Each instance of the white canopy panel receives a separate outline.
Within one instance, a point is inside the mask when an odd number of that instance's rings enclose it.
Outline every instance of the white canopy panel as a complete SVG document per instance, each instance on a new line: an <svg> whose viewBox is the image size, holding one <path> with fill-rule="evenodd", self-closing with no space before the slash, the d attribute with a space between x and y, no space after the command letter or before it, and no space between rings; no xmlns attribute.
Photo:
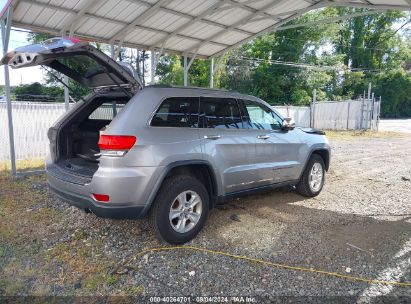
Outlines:
<svg viewBox="0 0 411 304"><path fill-rule="evenodd" d="M383 10L392 9L411 10L411 0L223 0L13 0L9 3L14 6L12 25L20 28L62 36L71 36L88 40L145 49L156 49L166 52L184 54L195 54L199 57L207 58L212 57L262 34L279 28L289 21L308 11L329 6L345 6Z"/></svg>

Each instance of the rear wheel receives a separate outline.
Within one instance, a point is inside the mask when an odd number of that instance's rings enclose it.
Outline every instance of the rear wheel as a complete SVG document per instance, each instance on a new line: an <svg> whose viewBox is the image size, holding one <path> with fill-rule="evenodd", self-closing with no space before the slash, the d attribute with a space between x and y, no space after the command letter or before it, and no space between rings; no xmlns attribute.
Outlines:
<svg viewBox="0 0 411 304"><path fill-rule="evenodd" d="M182 244L188 242L197 235L204 225L208 216L209 206L209 196L207 191L203 184L192 176L173 176L165 180L153 204L150 219L151 225L154 229L159 237L170 244Z"/></svg>
<svg viewBox="0 0 411 304"><path fill-rule="evenodd" d="M304 196L309 197L313 197L318 195L321 191L324 184L325 178L325 165L322 157L317 154L313 154L310 159L303 173L299 182L296 186L297 192Z"/></svg>

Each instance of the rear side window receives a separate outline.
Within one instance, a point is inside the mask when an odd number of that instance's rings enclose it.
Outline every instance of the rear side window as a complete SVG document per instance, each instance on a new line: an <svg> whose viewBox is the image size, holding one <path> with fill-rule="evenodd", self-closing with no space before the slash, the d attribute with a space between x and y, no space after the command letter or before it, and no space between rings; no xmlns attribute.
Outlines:
<svg viewBox="0 0 411 304"><path fill-rule="evenodd" d="M124 102L121 102L114 101L110 102L106 102L102 104L90 114L89 119L92 120L105 120L109 121L113 120L116 115L122 110L125 105Z"/></svg>
<svg viewBox="0 0 411 304"><path fill-rule="evenodd" d="M160 127L177 127L198 128L199 122L199 116L198 112L199 108L199 97L173 97L165 100L163 102L156 113L153 117L151 121L151 126Z"/></svg>
<svg viewBox="0 0 411 304"><path fill-rule="evenodd" d="M231 98L222 98L206 97L202 97L200 104L200 116L201 114L203 128L211 128L234 129L241 129L243 128L241 116L236 100Z"/></svg>

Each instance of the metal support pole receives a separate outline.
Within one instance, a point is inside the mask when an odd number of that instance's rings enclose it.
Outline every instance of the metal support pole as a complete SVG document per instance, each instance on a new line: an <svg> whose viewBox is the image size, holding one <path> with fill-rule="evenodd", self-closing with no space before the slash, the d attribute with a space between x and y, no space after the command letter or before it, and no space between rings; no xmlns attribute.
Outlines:
<svg viewBox="0 0 411 304"><path fill-rule="evenodd" d="M361 98L360 116L360 128L362 131L363 127L364 114L364 110L365 104L364 105L365 100L365 90L364 93Z"/></svg>
<svg viewBox="0 0 411 304"><path fill-rule="evenodd" d="M184 86L188 86L188 67L187 58L187 54L184 54Z"/></svg>
<svg viewBox="0 0 411 304"><path fill-rule="evenodd" d="M316 95L316 89L313 90L313 95L311 111L312 115L312 123L311 127L314 128L315 126L315 111Z"/></svg>
<svg viewBox="0 0 411 304"><path fill-rule="evenodd" d="M371 129L375 129L373 122L374 124L374 114L375 102L374 91L372 94L370 106L371 106L370 115L370 125Z"/></svg>
<svg viewBox="0 0 411 304"><path fill-rule="evenodd" d="M370 81L368 88L368 100L372 99L371 98L371 90L372 86Z"/></svg>
<svg viewBox="0 0 411 304"><path fill-rule="evenodd" d="M117 103L118 102L114 101L112 103L113 118L115 118L117 115Z"/></svg>
<svg viewBox="0 0 411 304"><path fill-rule="evenodd" d="M111 58L114 59L116 58L114 58L115 56L115 49L114 44L111 44L110 46Z"/></svg>
<svg viewBox="0 0 411 304"><path fill-rule="evenodd" d="M5 85L5 89L7 105L8 128L9 134L10 157L11 165L11 171L14 177L17 173L16 168L16 161L15 152L14 135L13 124L12 111L12 107L10 89L10 84L9 69L8 65L4 65ZM3 55L6 55L8 50L10 34L12 18L13 10L13 6L9 6L7 14L7 19L1 20L1 28L3 47Z"/></svg>
<svg viewBox="0 0 411 304"><path fill-rule="evenodd" d="M150 84L153 85L154 85L155 81L155 52L153 48L151 51L150 58L151 62L150 66L151 70L151 73L150 71L151 79Z"/></svg>
<svg viewBox="0 0 411 304"><path fill-rule="evenodd" d="M64 89L64 93L65 107L65 111L68 111L69 109L69 91L67 87L65 85ZM64 78L64 82L67 86L69 84L69 80L67 76L65 76Z"/></svg>
<svg viewBox="0 0 411 304"><path fill-rule="evenodd" d="M210 88L214 88L214 58L211 58L210 65Z"/></svg>
<svg viewBox="0 0 411 304"><path fill-rule="evenodd" d="M381 104L382 100L380 95L378 106L377 109L377 116L376 129L378 133L379 130L380 114L381 107Z"/></svg>
<svg viewBox="0 0 411 304"><path fill-rule="evenodd" d="M371 97L371 83L370 81L368 88L368 94L366 112L366 129L369 129L371 127L370 124L370 113Z"/></svg>

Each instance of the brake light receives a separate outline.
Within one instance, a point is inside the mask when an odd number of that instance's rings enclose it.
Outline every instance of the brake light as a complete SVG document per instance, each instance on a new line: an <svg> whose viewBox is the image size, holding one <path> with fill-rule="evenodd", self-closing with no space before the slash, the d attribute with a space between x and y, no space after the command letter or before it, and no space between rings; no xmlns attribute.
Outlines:
<svg viewBox="0 0 411 304"><path fill-rule="evenodd" d="M105 203L109 202L109 195L99 194L97 194L93 193L93 197L96 201L100 202L104 202Z"/></svg>
<svg viewBox="0 0 411 304"><path fill-rule="evenodd" d="M100 149L105 151L102 151L102 155L113 156L123 156L129 150L133 147L137 140L136 136L131 136L109 135L100 135L98 145Z"/></svg>
<svg viewBox="0 0 411 304"><path fill-rule="evenodd" d="M66 37L65 39L69 40L73 43L76 44L80 42L81 42L81 40L71 37Z"/></svg>

